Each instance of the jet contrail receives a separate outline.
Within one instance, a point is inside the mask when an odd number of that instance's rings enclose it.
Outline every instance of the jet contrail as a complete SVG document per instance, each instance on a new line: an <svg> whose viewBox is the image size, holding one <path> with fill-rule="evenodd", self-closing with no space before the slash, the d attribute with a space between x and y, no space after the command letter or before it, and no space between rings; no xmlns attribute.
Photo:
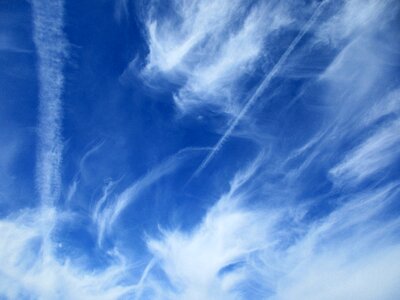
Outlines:
<svg viewBox="0 0 400 300"><path fill-rule="evenodd" d="M222 148L224 144L230 136L237 125L243 117L256 101L268 86L271 81L280 70L283 64L284 64L291 53L303 37L309 30L316 20L321 12L323 6L327 1L325 2L321 2L316 9L313 14L304 26L300 32L295 38L274 66L254 92L243 107L239 113L232 122L226 131L206 157L201 164L193 174L189 181L193 178L199 175L202 171L214 157L218 151Z"/></svg>
<svg viewBox="0 0 400 300"><path fill-rule="evenodd" d="M34 0L32 2L34 30L33 35L38 57L39 99L38 138L39 136L36 175L36 182L42 207L53 207L60 195L61 179L60 170L61 166L62 154L61 120L62 118L61 97L64 82L63 69L66 50L66 42L63 31L63 6L64 4L62 0Z"/></svg>

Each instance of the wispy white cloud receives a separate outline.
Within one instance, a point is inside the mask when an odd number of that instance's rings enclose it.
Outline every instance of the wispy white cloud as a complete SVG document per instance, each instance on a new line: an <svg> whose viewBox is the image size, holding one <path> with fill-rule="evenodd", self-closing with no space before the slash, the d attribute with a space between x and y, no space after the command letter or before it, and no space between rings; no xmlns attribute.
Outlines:
<svg viewBox="0 0 400 300"><path fill-rule="evenodd" d="M378 121L382 118L398 115L400 114L400 89L396 89L389 92L386 96L382 98L382 100L377 102L372 105L360 121L362 122L362 125L367 126L374 123L374 122Z"/></svg>
<svg viewBox="0 0 400 300"><path fill-rule="evenodd" d="M98 223L101 218L100 214L102 209L104 209L104 206L114 188L117 182L109 181L103 188L102 195L97 201L93 211L92 214L92 218L93 222Z"/></svg>
<svg viewBox="0 0 400 300"><path fill-rule="evenodd" d="M249 297L267 299L294 299L298 297L313 299L329 299L346 298L350 293L353 297L367 299L390 299L399 295L396 283L400 268L389 263L400 257L399 241L395 234L400 225L400 219L396 217L381 220L384 211L398 196L400 191L398 182L378 189L367 191L342 199L342 204L328 214L309 222L302 218L298 220L292 209L278 208L250 208L246 204L250 197L246 195L248 181L254 180L255 171L254 166L250 170L238 175L231 185L231 189L208 211L202 222L192 230L164 230L158 239L149 239L148 245L156 260L155 268L159 268L164 272L166 279L150 274L145 286L155 294L162 292L157 299L248 299ZM375 280L382 275L379 285Z"/></svg>
<svg viewBox="0 0 400 300"><path fill-rule="evenodd" d="M160 17L154 6L146 22L148 37L149 53L146 66L142 72L143 77L148 80L161 76L181 86L174 96L175 102L181 112L189 112L195 108L204 107L235 115L239 110L241 88L237 81L254 69L254 63L264 56L265 40L269 34L278 30L290 22L290 18L283 5L262 2L251 5L247 2L238 0L232 1L221 0L215 1L203 0L196 2L188 2L170 1L171 10L164 16Z"/></svg>
<svg viewBox="0 0 400 300"><path fill-rule="evenodd" d="M165 299L240 299L239 292L234 289L248 278L246 261L251 256L269 246L267 239L268 230L274 225L275 217L273 213L267 214L261 211L246 209L243 205L244 196L240 191L248 182L260 166L261 160L256 160L249 168L237 174L231 183L231 188L208 212L203 221L190 232L182 232L178 230L168 231L162 231L162 239L149 239L148 244L150 250L157 260L158 264L165 273L176 292L172 292ZM228 271L229 267L234 268L232 272Z"/></svg>
<svg viewBox="0 0 400 300"><path fill-rule="evenodd" d="M267 74L261 82L257 87L253 94L246 100L246 102L239 112L234 118L227 129L207 156L200 165L193 175L193 176L197 176L208 164L214 157L217 152L221 149L227 140L232 134L234 130L238 124L247 113L262 94L268 87L271 81L277 74L281 69L285 63L289 56L303 37L310 29L314 24L316 20L320 14L324 6L328 2L321 2L317 7L310 18L297 35L282 55L277 62Z"/></svg>
<svg viewBox="0 0 400 300"><path fill-rule="evenodd" d="M44 204L36 210L23 212L9 217L0 221L0 228L3 234L0 238L1 249L0 254L0 296L11 298L17 298L29 296L37 297L41 299L69 298L78 299L118 299L128 296L139 300L146 285L147 278L156 261L152 260L143 268L133 267L118 250L107 251L107 255L113 257L107 267L92 270L82 263L81 258L68 255L66 259L62 259L59 253L63 253L64 245L53 240L55 226L59 226L63 217L63 213L58 211L52 206ZM123 210L128 204L135 200L142 190L148 187L160 178L168 174L177 168L198 149L186 149L167 160L128 188L117 197L115 202L108 205L107 201L114 187L115 182L109 182L105 188L93 212L93 220L104 225L103 230L110 228ZM99 240L104 232L100 231ZM139 278L136 282L134 278Z"/></svg>
<svg viewBox="0 0 400 300"><path fill-rule="evenodd" d="M118 299L125 295L132 295L141 288L141 282L129 285L125 283L128 270L132 270L125 260L115 256L114 261L109 267L101 270L92 270L87 268L79 262L79 258L62 261L54 253L62 250L63 244L52 243L53 251L43 251L43 238L42 223L52 223L51 211L43 215L43 209L41 212L33 211L26 211L20 214L0 221L0 229L2 233L0 240L0 296L10 299L22 299L34 297L40 299ZM143 280L147 273L142 274ZM61 214L56 218L62 218Z"/></svg>
<svg viewBox="0 0 400 300"><path fill-rule="evenodd" d="M351 0L343 2L343 6L339 4L339 11L329 20L323 24L317 32L320 39L326 42L331 43L336 47L344 42L355 38L362 33L378 29L373 25L380 26L386 23L382 21L383 13L387 18L389 13L392 17L396 14L393 13L399 5L391 0L385 0L381 1L377 0L368 0L364 1L360 0ZM387 11L389 7L391 10Z"/></svg>
<svg viewBox="0 0 400 300"><path fill-rule="evenodd" d="M380 216L388 205L398 197L399 185L395 183L373 191L364 192L352 197L343 205L324 218L311 225L306 234L287 250L287 273L279 281L276 296L271 299L291 299L298 297L313 299L328 299L347 298L349 294L361 299L389 299L398 297L399 293L396 287L396 278L399 274L400 269L390 265L390 260L398 258L400 254L399 241L395 234L400 225L398 217L382 220Z"/></svg>
<svg viewBox="0 0 400 300"><path fill-rule="evenodd" d="M320 95L325 115L322 124L300 150L292 152L288 163L269 153L276 161L269 160L262 154L231 180L229 189L212 204L199 223L190 228L162 228L158 236L148 236L146 259L139 260L140 267L132 267L133 254L114 249L105 252L103 241L107 234L114 233L128 207L162 178L172 174L192 157L193 149L183 150L155 167L117 194L117 181L108 181L89 216L97 228L98 241L96 249L108 258L107 266L91 269L72 253L66 253L64 242L55 242L56 230L67 213L58 211L56 204L61 190L60 165L62 158L61 115L61 96L64 78L62 72L67 44L62 29L62 1L34 1L35 43L39 54L40 94L39 146L37 183L42 202L37 210L25 211L0 219L0 297L10 298L69 299L258 299L348 299L400 299L398 284L400 268L395 262L400 261L400 219L391 209L400 194L398 178L377 182L358 191L341 188L343 183L357 184L382 172L399 158L399 90L379 86L380 79L387 78L385 63L380 62L379 46L373 37L393 1L345 1L333 18L314 30L318 43L325 38L338 54L314 84L325 87ZM184 113L203 105L234 116L233 122L200 168L204 167L232 133L237 124L280 70L299 41L310 29L319 12L315 13L241 110L240 89L236 83L254 68L255 63L263 56L268 35L281 29L291 21L284 6L263 2L250 5L244 1L173 1L167 14L158 14L153 1L146 23L150 53L141 75L150 82L162 76L179 86L175 94L175 102ZM341 184L325 187L330 190L323 195L323 203L315 190L305 198L300 191L307 183L305 168L314 168ZM67 197L71 200L76 192L85 161L103 145L98 143L83 156ZM5 166L13 159L16 145L11 142L0 165ZM120 0L121 10L125 12L127 1ZM296 175L287 180L291 172Z"/></svg>
<svg viewBox="0 0 400 300"><path fill-rule="evenodd" d="M332 60L318 76L307 88L307 92L299 97L303 99L304 103L310 102L310 109L313 110L318 107L322 122L310 138L288 156L288 161L296 160L301 161L302 166L288 172L301 176L305 170L324 156L324 163L329 163L334 156L335 160L343 156L344 152L348 151L349 145L360 144L368 137L378 133L380 127L387 127L389 121L398 118L399 106L398 88L394 82L391 69L394 56L387 49L394 49L395 43L390 37L392 33L388 24L393 21L394 11L398 11L398 6L389 0L380 2L374 1L345 1L343 5L337 4L338 11L327 20L323 21L315 30L315 38L311 44L315 47L314 41L319 45L322 37L336 41L323 46L336 50L336 53ZM343 26L347 21L352 33L336 32L336 28ZM358 25L350 26L352 16L358 14L355 21ZM377 39L378 35L386 38L383 42ZM358 18L370 21L366 22L356 21ZM312 94L314 88L318 91L318 95ZM387 146L382 144L377 148ZM389 158L387 151L385 157ZM304 104L307 109L309 104ZM317 100L311 100L315 96ZM392 130L387 128L388 133Z"/></svg>
<svg viewBox="0 0 400 300"><path fill-rule="evenodd" d="M358 182L370 176L374 173L384 169L394 161L399 158L400 150L400 121L396 120L392 124L385 126L371 136L349 153L346 156L341 162L330 171L335 180L346 183L348 181L353 182Z"/></svg>
<svg viewBox="0 0 400 300"><path fill-rule="evenodd" d="M325 195L335 205L320 216L313 216L312 207L319 204L316 198L306 204L289 200L279 204L273 208L252 208L245 200L253 197L246 184L236 188L233 180L230 190L209 210L201 223L191 230L163 230L160 237L148 240L149 249L157 259L155 269L159 268L165 277L151 274L146 284L148 289L153 291L156 299L246 299L250 297L264 299L345 299L349 296L362 299L393 299L399 296L397 284L400 268L390 263L400 257L399 239L396 233L400 225L398 216L387 217L387 210L400 194L399 185L396 181L366 188L361 192L339 196ZM306 168L320 164L319 168L328 173L330 167L324 168L333 156L343 152L342 147L351 140L356 144L330 172L335 181L358 183L383 170L398 158L398 99L396 90L386 95L390 87L378 87L378 83L388 76L385 63L374 35L389 22L391 13L388 9L393 2L387 1L348 1L330 7L335 15L315 29L311 44L314 46L323 40L338 54L317 79L315 85L323 85L324 91L319 96L326 112L325 121L308 143L293 155L301 164L290 170L297 175L284 189L301 189ZM190 51L186 49L171 66L181 66ZM251 171L247 179L235 182L245 182L257 180ZM223 137L210 154L222 147L225 141ZM272 188L271 197L284 192ZM263 160L254 165L269 165ZM209 162L206 158L200 170ZM339 193L333 186L332 194ZM184 83L191 83L192 77ZM212 87L214 83L204 82ZM302 34L308 30L307 25Z"/></svg>
<svg viewBox="0 0 400 300"><path fill-rule="evenodd" d="M233 289L246 279L246 272L240 264L244 262L249 255L265 246L263 238L265 234L265 224L259 220L266 216L249 211L233 208L230 204L220 202L215 208L210 211L206 218L198 228L189 234L178 232L165 232L162 241L149 241L150 250L161 263L161 267L167 275L169 280L180 292L172 298L177 299L234 299L238 297ZM229 272L223 273L223 269L236 264L238 267L235 272Z"/></svg>
<svg viewBox="0 0 400 300"><path fill-rule="evenodd" d="M399 295L397 288L397 279L400 274L400 270L391 263L398 259L400 254L398 246L385 246L380 249L373 252L360 255L351 251L352 245L346 243L341 251L336 252L332 248L326 253L312 257L313 261L308 261L301 266L293 270L286 282L280 283L278 294L270 299L294 299L298 298L317 299L346 299L351 295L354 297L362 299L396 299Z"/></svg>
<svg viewBox="0 0 400 300"><path fill-rule="evenodd" d="M78 188L78 185L82 178L86 180L85 168L85 164L90 157L100 150L103 145L104 145L104 141L97 143L88 150L87 150L79 161L79 166L78 170L75 175L70 184L66 195L66 202L69 203L71 202L77 192Z"/></svg>
<svg viewBox="0 0 400 300"><path fill-rule="evenodd" d="M334 60L328 66L318 77L318 83L327 84L328 88L326 93L321 93L327 101L332 101L328 105L341 104L334 112L334 117L325 129L330 133L339 131L350 122L358 123L363 116L359 113L369 108L365 103L374 103L373 99L368 99L368 93L377 93L375 86L381 76L386 76L385 60L381 53L373 34L380 30L393 19L394 13L388 10L390 4L395 5L390 1L368 1L362 2L354 0L346 2L338 7L338 12L314 28L311 28L324 8L330 5L330 1L323 1L317 6L311 17L278 61L268 73L252 95L251 94L244 106L237 113L222 136L192 176L196 177L203 170L214 157L233 133L239 123L269 85L272 79L281 71L289 56L306 33L312 30L315 34L312 40L312 46L321 41L322 37L336 41L330 44L334 49L340 49ZM320 134L318 141L321 137L330 138L332 134ZM337 31L338 27L346 27L346 30ZM348 118L351 114L359 117ZM344 129L346 134L352 130ZM384 17L385 21L381 22Z"/></svg>
<svg viewBox="0 0 400 300"><path fill-rule="evenodd" d="M396 236L400 225L400 219L396 216L381 218L388 206L396 200L400 191L398 183L344 197L338 207L326 215L311 221L296 217L291 210L283 207L273 208L263 205L249 206L249 201L253 201L254 194L249 189L265 162L262 155L232 179L230 188L208 211L201 222L191 230L162 230L160 237L148 237L148 248L153 257L142 270L132 269L121 254L114 255L115 262L105 269L93 271L86 268L73 259L61 261L48 250L44 256L41 249L43 217L52 219L53 210L43 214L27 212L1 221L0 254L0 289L4 296L11 298L23 297L28 294L45 299L57 298L61 295L66 298L83 299L119 299L127 296L138 299L246 299L250 297L282 300L295 298L299 296L314 299L330 299L345 298L350 294L357 298L368 299L389 299L398 297L397 280L400 270L397 264L393 264L400 256L399 240ZM134 283L128 284L126 280L134 274L139 274L139 279ZM54 243L51 246L62 250L63 245ZM164 275L160 276L160 269Z"/></svg>
<svg viewBox="0 0 400 300"><path fill-rule="evenodd" d="M145 175L133 183L116 197L107 201L110 184L106 188L102 197L96 206L93 216L93 222L98 226L98 241L101 245L105 234L111 230L115 222L127 206L136 200L141 193L155 183L161 178L175 171L179 167L196 151L202 151L205 149L197 148L187 148L180 151L163 162L151 170Z"/></svg>

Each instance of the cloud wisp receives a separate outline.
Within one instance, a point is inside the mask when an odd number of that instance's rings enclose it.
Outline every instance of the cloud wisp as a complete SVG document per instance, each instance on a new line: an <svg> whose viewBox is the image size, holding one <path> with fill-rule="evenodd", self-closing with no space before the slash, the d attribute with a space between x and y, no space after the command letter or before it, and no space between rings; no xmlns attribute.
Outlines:
<svg viewBox="0 0 400 300"><path fill-rule="evenodd" d="M198 176L201 172L208 164L214 157L217 153L223 146L241 120L251 108L254 104L268 87L271 81L277 74L281 69L290 55L306 33L308 32L315 22L320 14L323 8L327 1L324 1L319 4L310 18L276 63L266 76L264 78L253 94L248 99L243 107L238 114L232 121L227 129L217 143L213 148L194 173L192 177Z"/></svg>
<svg viewBox="0 0 400 300"><path fill-rule="evenodd" d="M262 167L263 161L258 161L247 170L239 173L232 182L230 190L220 198L214 206L210 208L201 223L190 231L174 230L163 230L160 238L148 240L148 245L156 260L155 271L159 267L167 277L161 277L151 273L146 284L147 296L152 299L248 299L248 297L266 299L294 299L298 297L313 299L330 299L345 298L350 294L358 298L373 299L388 299L399 295L397 288L396 279L400 272L400 268L391 266L389 262L400 257L399 241L396 232L400 225L400 220L397 216L387 220L380 219L387 206L394 202L399 195L399 183L394 183L374 190L353 195L343 200L344 203L328 214L310 222L296 216L294 208L251 208L245 203L250 200L248 186L257 174L256 170ZM388 268L381 285L375 285L374 274ZM365 288L371 283L374 288ZM336 283L329 285L326 280ZM348 285L347 277L352 278ZM343 279L343 271L346 275Z"/></svg>
<svg viewBox="0 0 400 300"><path fill-rule="evenodd" d="M230 115L236 115L240 106L240 97L242 91L236 83L256 68L255 64L263 55L264 43L268 36L290 23L290 19L283 5L261 2L251 5L247 2L238 0L232 1L220 0L216 1L203 0L192 3L177 1L170 1L170 10L165 17L159 18L160 13L157 6L151 4L144 21L147 31L147 41L149 48L146 66L141 73L142 78L150 85L159 77L178 85L179 89L174 94L175 103L182 113L188 113L203 107Z"/></svg>
<svg viewBox="0 0 400 300"><path fill-rule="evenodd" d="M113 184L109 183L104 190L103 195L99 200L92 215L92 219L95 224L97 224L98 232L98 244L101 245L105 234L110 233L116 221L127 206L135 201L140 195L144 191L163 177L169 175L178 169L185 162L197 152L207 150L207 148L188 148L180 151L167 159L155 167L139 179L134 182L122 192L112 199L109 199L109 192Z"/></svg>
<svg viewBox="0 0 400 300"><path fill-rule="evenodd" d="M50 223L54 221L51 210L45 213L46 209L42 209L40 213L32 211L27 211L14 218L0 220L0 228L3 233L0 243L2 248L1 255L0 295L10 299L28 299L32 297L42 299L117 299L124 295L133 291L136 287L122 284L123 276L127 269L127 264L122 261L116 260L114 264L105 270L98 271L88 270L73 259L69 261L62 261L51 253L42 251L40 245L43 235L42 227L44 222ZM58 251L62 251L63 244L55 245ZM45 214L49 216L47 220L43 220ZM58 219L63 218L59 214Z"/></svg>
<svg viewBox="0 0 400 300"><path fill-rule="evenodd" d="M337 180L349 183L359 182L366 178L368 178L374 173L386 168L390 164L399 156L400 141L400 137L398 133L400 130L400 120L396 120L394 123L382 128L376 133L371 136L365 141L346 156L343 161L333 168L329 173Z"/></svg>

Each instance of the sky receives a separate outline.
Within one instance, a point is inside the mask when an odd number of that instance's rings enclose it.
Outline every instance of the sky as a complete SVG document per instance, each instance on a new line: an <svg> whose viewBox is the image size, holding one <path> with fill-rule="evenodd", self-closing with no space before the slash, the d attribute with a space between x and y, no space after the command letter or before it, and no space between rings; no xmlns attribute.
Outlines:
<svg viewBox="0 0 400 300"><path fill-rule="evenodd" d="M0 299L49 299L224 300L228 299L307 300L349 299L382 300L400 300L400 3L395 0L96 0L0 0Z"/></svg>

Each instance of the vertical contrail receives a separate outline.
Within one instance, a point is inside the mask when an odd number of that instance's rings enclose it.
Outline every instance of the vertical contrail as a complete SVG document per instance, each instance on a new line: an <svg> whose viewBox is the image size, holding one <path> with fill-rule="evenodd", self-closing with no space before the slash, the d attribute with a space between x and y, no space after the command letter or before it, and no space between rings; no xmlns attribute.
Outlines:
<svg viewBox="0 0 400 300"><path fill-rule="evenodd" d="M38 56L39 100L38 137L39 136L36 172L36 183L39 193L42 207L53 207L60 195L61 179L60 170L62 158L62 152L63 146L61 132L61 123L62 115L61 98L64 82L63 70L66 53L66 41L63 31L63 0L32 0L34 36L34 41Z"/></svg>
<svg viewBox="0 0 400 300"><path fill-rule="evenodd" d="M243 117L254 104L269 85L271 81L280 70L293 50L315 22L322 10L323 5L328 1L320 3L310 18L299 33L291 43L271 70L266 76L261 83L247 101L237 116L233 120L229 127L197 169L192 175L191 179L197 176L208 164L214 157L218 151L222 148L224 144L230 136L235 128Z"/></svg>

